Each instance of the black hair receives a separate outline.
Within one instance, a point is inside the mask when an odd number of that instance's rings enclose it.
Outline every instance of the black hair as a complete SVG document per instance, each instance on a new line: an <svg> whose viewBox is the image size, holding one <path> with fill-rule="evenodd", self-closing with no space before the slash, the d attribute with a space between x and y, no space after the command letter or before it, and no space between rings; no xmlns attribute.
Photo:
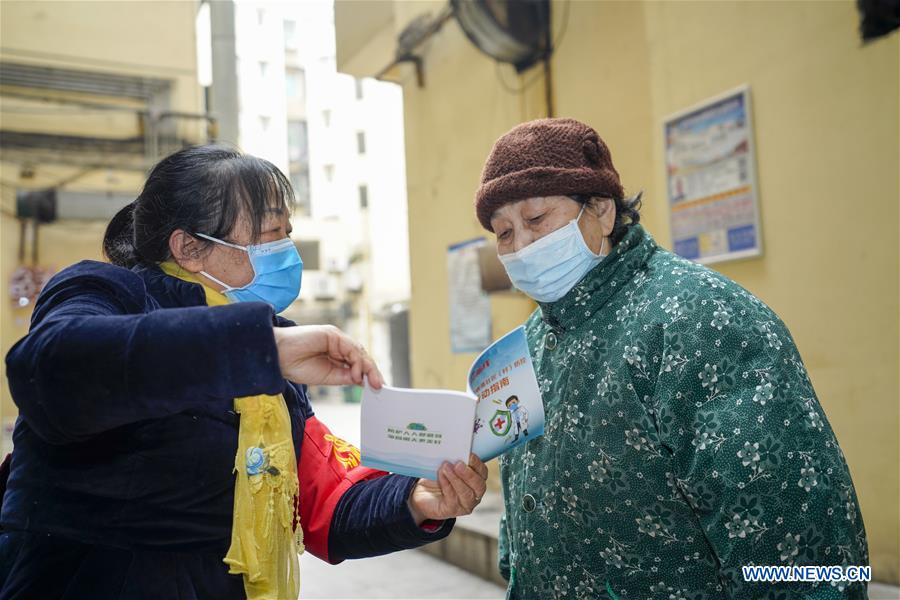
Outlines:
<svg viewBox="0 0 900 600"><path fill-rule="evenodd" d="M170 258L169 239L173 231L180 229L192 234L201 233L220 239L228 239L242 213L250 217L252 242L259 240L265 217L273 212L289 213L293 204L294 194L289 180L276 166L267 160L244 154L228 145L212 144L185 148L163 159L153 167L139 196L129 205L119 211L108 224L103 241L103 252L111 263L128 268L138 265L154 265ZM198 238L204 246L211 242Z"/></svg>
<svg viewBox="0 0 900 600"><path fill-rule="evenodd" d="M630 225L639 223L640 217L639 211L641 207L643 191L629 198L612 198L616 211L613 227L610 237L610 242L614 247L625 235ZM571 198L582 205L588 206L594 198L599 198L599 197L587 195L572 195Z"/></svg>
<svg viewBox="0 0 900 600"><path fill-rule="evenodd" d="M519 397L518 399L517 395L511 395L510 398L509 396L505 402L506 407L507 406L509 406L509 403L514 399L519 402Z"/></svg>

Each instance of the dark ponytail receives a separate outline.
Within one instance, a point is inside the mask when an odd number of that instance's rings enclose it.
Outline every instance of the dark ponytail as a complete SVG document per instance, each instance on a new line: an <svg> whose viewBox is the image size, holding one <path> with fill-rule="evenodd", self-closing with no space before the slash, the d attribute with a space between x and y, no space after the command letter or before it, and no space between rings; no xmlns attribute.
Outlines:
<svg viewBox="0 0 900 600"><path fill-rule="evenodd" d="M258 240L263 222L270 212L288 212L293 203L294 195L289 181L277 167L267 160L244 154L226 145L206 145L185 148L163 159L150 171L142 191L135 201L118 212L107 226L103 242L103 252L111 263L128 268L136 266L157 264L170 258L169 240L173 231L182 230L192 234L200 233L227 240L242 214L250 220L252 241Z"/></svg>
<svg viewBox="0 0 900 600"><path fill-rule="evenodd" d="M106 229L103 241L103 253L112 264L129 268L139 264L135 250L133 213L135 202L129 204L116 213L108 225Z"/></svg>

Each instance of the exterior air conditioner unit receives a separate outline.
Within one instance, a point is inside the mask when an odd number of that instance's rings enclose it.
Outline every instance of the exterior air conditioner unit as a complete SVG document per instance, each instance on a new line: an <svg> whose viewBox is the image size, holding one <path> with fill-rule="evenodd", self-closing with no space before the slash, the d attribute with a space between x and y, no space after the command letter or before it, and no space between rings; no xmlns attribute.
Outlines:
<svg viewBox="0 0 900 600"><path fill-rule="evenodd" d="M337 299L339 288L337 280L331 276L322 274L313 280L313 297L317 300L327 301Z"/></svg>
<svg viewBox="0 0 900 600"><path fill-rule="evenodd" d="M339 274L343 273L346 269L346 261L336 257L329 257L326 264L327 272L334 274Z"/></svg>
<svg viewBox="0 0 900 600"><path fill-rule="evenodd" d="M44 190L19 190L16 196L16 216L25 219L34 219L42 223L48 223L60 220L102 221L108 221L122 208L133 201L137 195L102 191L70 191L51 189Z"/></svg>
<svg viewBox="0 0 900 600"><path fill-rule="evenodd" d="M344 276L344 289L349 293L354 294L358 294L362 292L364 284L362 276L355 270L350 270Z"/></svg>

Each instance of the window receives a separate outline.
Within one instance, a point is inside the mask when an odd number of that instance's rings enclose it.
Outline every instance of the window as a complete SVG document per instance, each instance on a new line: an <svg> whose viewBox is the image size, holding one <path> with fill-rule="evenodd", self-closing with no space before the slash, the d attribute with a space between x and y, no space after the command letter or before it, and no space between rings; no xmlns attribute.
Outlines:
<svg viewBox="0 0 900 600"><path fill-rule="evenodd" d="M289 100L305 101L305 70L296 68L288 68L286 71L286 92Z"/></svg>
<svg viewBox="0 0 900 600"><path fill-rule="evenodd" d="M365 132L359 131L361 132L357 132L357 144L358 154L362 155L366 153L366 143Z"/></svg>
<svg viewBox="0 0 900 600"><path fill-rule="evenodd" d="M290 173L290 181L294 192L295 200L294 214L301 216L310 216L311 209L310 202L310 194L309 175L308 170L305 168L292 169Z"/></svg>
<svg viewBox="0 0 900 600"><path fill-rule="evenodd" d="M268 62L264 61L259 61L259 66L260 76L265 79L268 73Z"/></svg>
<svg viewBox="0 0 900 600"><path fill-rule="evenodd" d="M309 240L307 241L295 240L295 245L302 259L304 271L316 271L321 269L320 252L320 244L319 240Z"/></svg>
<svg viewBox="0 0 900 600"><path fill-rule="evenodd" d="M322 112L323 122L325 127L330 127L331 119L331 111L329 110L325 110Z"/></svg>
<svg viewBox="0 0 900 600"><path fill-rule="evenodd" d="M359 100L363 99L363 82L359 79L355 79L355 91L356 99Z"/></svg>
<svg viewBox="0 0 900 600"><path fill-rule="evenodd" d="M290 20L286 20L283 22L284 38L284 47L288 50L296 50L298 46L297 33L297 25L296 21Z"/></svg>
<svg viewBox="0 0 900 600"><path fill-rule="evenodd" d="M290 162L295 163L308 163L308 140L307 125L306 121L298 120L288 121L288 157Z"/></svg>
<svg viewBox="0 0 900 600"><path fill-rule="evenodd" d="M368 189L367 185L359 185L359 203L361 209L368 209Z"/></svg>
<svg viewBox="0 0 900 600"><path fill-rule="evenodd" d="M334 164L328 164L324 166L324 173L327 181L332 183L334 175Z"/></svg>

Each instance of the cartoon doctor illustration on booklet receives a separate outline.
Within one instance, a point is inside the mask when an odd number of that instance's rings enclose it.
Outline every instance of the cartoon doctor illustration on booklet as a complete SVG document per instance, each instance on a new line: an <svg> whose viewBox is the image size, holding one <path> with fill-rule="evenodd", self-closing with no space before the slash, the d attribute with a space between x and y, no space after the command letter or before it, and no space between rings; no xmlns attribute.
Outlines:
<svg viewBox="0 0 900 600"><path fill-rule="evenodd" d="M515 427L515 435L513 439L514 442L518 441L520 433L524 432L526 439L528 435L528 410L521 405L517 396L513 395L506 400L506 405L512 416L511 420Z"/></svg>

